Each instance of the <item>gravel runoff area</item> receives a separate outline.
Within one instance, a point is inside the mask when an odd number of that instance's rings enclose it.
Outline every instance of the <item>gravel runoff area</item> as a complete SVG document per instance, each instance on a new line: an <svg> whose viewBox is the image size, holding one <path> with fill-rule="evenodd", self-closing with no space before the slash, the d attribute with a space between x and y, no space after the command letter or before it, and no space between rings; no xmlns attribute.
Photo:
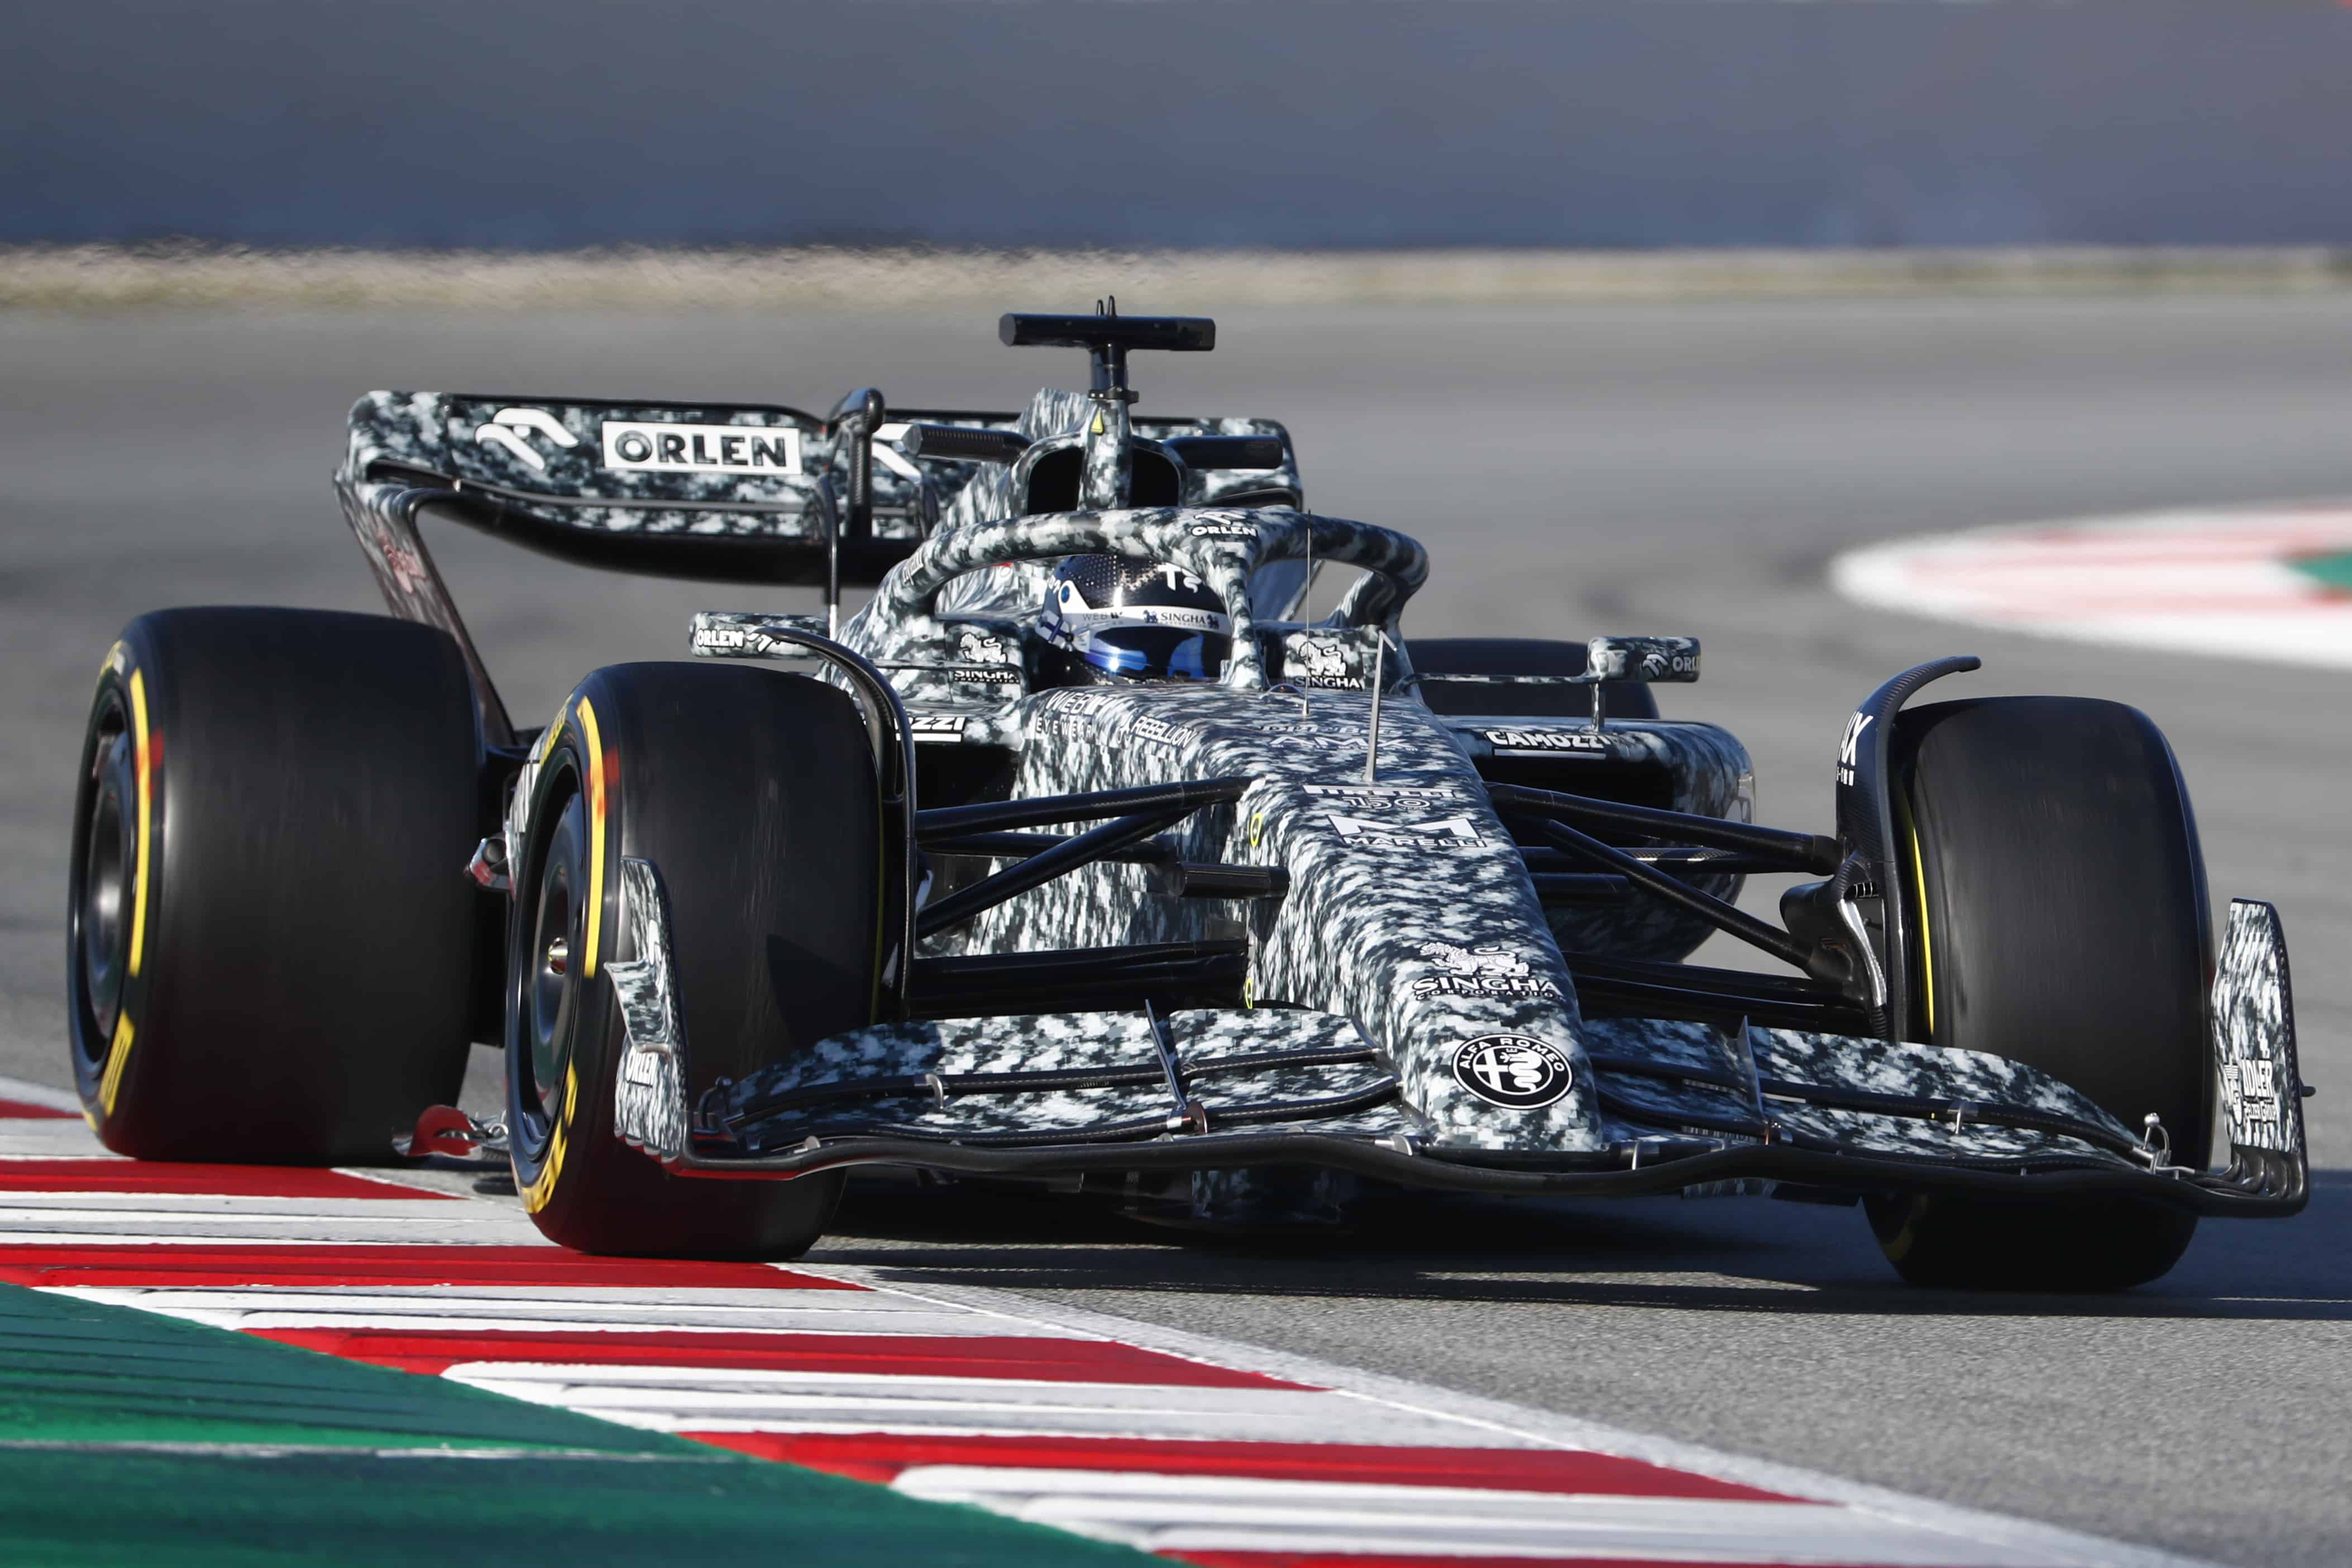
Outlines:
<svg viewBox="0 0 2352 1568"><path fill-rule="evenodd" d="M1438 569L1411 619L1423 633L1693 631L1706 639L1706 680L1667 693L1669 711L1731 723L1756 753L1763 815L1792 827L1827 826L1831 758L1850 705L1889 670L1938 652L1979 651L1989 666L1966 689L2108 694L2145 708L2173 736L2197 802L2215 890L2273 898L2295 954L2319 1188L2310 1214L2286 1225L2210 1226L2170 1279L2119 1299L2010 1299L1915 1293L1894 1285L1852 1212L1770 1204L1415 1207L1318 1255L1221 1255L1050 1203L859 1201L821 1258L989 1284L1727 1447L2238 1564L2337 1564L2352 1554L2352 1123L2333 1109L2352 1082L2352 894L2341 803L2352 765L2340 675L1977 633L1840 602L1822 581L1831 556L1874 539L1980 522L2352 492L2352 296L2192 297L1223 309L1216 298L1140 286L1108 264L1097 276L947 310L528 313L237 312L0 313L0 706L10 721L0 781L0 1072L60 1084L59 931L72 757L96 661L127 616L165 603L274 602L370 609L373 595L326 489L349 399L380 384L816 404L870 382L906 404L1003 405L1078 372L1073 357L1011 352L993 342L994 310L1083 305L1114 289L1128 308L1218 313L1220 351L1138 363L1145 409L1268 413L1291 422L1318 507L1401 525L1431 542ZM434 542L520 713L545 712L592 663L681 654L690 608L761 608L768 595L593 576L446 529Z"/></svg>

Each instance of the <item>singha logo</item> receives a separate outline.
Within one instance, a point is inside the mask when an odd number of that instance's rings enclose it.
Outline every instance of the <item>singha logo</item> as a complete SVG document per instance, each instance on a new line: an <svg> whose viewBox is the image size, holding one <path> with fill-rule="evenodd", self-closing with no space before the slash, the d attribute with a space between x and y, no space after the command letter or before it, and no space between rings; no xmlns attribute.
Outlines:
<svg viewBox="0 0 2352 1568"><path fill-rule="evenodd" d="M1441 941L1422 943L1418 951L1423 956L1430 958L1451 974L1515 977L1528 975L1530 968L1524 959L1500 946L1466 949Z"/></svg>
<svg viewBox="0 0 2352 1568"><path fill-rule="evenodd" d="M961 635L956 661L967 664L998 666L1009 665L1013 662L1011 651L1003 640L965 629Z"/></svg>
<svg viewBox="0 0 2352 1568"><path fill-rule="evenodd" d="M1295 664L1298 675L1310 686L1355 689L1362 685L1362 678L1353 668L1345 646L1320 638L1301 638L1288 645L1285 654L1286 665Z"/></svg>
<svg viewBox="0 0 2352 1568"><path fill-rule="evenodd" d="M1557 982L1533 974L1528 960L1500 944L1467 949L1442 940L1420 943L1418 954L1433 962L1442 973L1418 980L1411 986L1413 996L1423 999L1440 995L1466 996L1512 996L1557 999L1563 994Z"/></svg>

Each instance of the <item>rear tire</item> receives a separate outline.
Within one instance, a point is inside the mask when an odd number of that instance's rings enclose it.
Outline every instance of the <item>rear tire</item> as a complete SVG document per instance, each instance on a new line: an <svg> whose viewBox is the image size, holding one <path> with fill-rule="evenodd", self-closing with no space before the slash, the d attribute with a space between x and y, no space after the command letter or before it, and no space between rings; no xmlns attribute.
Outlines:
<svg viewBox="0 0 2352 1568"><path fill-rule="evenodd" d="M2134 1130L2153 1110L2169 1133L2176 1163L2201 1165L2211 1143L2213 1065L2205 1014L2211 943L2202 859L2189 804L2168 745L2147 716L2117 703L2066 698L2007 698L1931 705L1901 715L1895 742L1899 817L1907 816L1918 871L1911 877L1915 1038L2023 1060L2074 1086ZM2133 1198L2007 1199L1938 1192L1875 1195L1866 1205L1873 1227L1895 1269L1915 1285L2078 1291L2122 1289L2160 1277L2179 1261L2195 1231L2195 1215Z"/></svg>
<svg viewBox="0 0 2352 1568"><path fill-rule="evenodd" d="M870 745L855 703L839 690L804 677L745 666L652 663L594 671L565 702L535 786L528 845L517 859L508 963L507 1037L510 1148L517 1186L541 1232L580 1251L631 1256L785 1258L800 1255L822 1235L844 1184L836 1172L791 1181L676 1177L614 1133L615 1082L626 1034L604 962L633 959L619 888L623 858L651 861L667 892L674 993L686 1037L689 1107L721 1076L733 1079L873 1019L879 960L880 817Z"/></svg>
<svg viewBox="0 0 2352 1568"><path fill-rule="evenodd" d="M425 1107L456 1098L466 1063L476 891L462 871L478 836L480 741L466 668L455 642L435 628L378 616L276 608L188 608L152 613L130 623L101 669L83 752L75 816L68 921L68 1021L73 1070L84 1108L108 1148L143 1159L276 1163L381 1161Z"/></svg>
<svg viewBox="0 0 2352 1568"><path fill-rule="evenodd" d="M1504 638L1412 639L1408 647L1414 672L1423 675L1459 674L1574 676L1589 670L1589 652L1586 644L1554 640ZM1471 717L1591 717L1591 695L1588 688L1564 685L1498 685L1428 681L1419 689L1430 710L1444 715ZM1602 683L1605 719L1657 719L1660 715L1651 689L1644 683L1612 680Z"/></svg>

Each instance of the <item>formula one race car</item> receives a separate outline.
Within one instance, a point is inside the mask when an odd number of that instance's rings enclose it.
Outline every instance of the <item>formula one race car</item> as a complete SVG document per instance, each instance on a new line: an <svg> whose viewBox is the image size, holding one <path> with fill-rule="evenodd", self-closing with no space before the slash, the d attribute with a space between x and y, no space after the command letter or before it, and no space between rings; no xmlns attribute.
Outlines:
<svg viewBox="0 0 2352 1568"><path fill-rule="evenodd" d="M76 805L69 945L73 1065L89 1114L110 1148L154 1159L350 1162L507 1142L518 1190L545 1234L573 1247L620 1254L791 1257L821 1235L849 1168L879 1164L968 1178L1046 1178L1202 1226L1328 1220L1367 1182L1486 1194L1749 1193L1862 1205L1895 1268L1918 1283L2113 1289L2162 1275L2204 1215L2291 1215L2305 1202L2306 1173L2285 952L2270 905L2232 903L2217 953L2188 795L2165 739L2135 710L2071 698L1905 702L1972 658L1902 672L1863 700L1836 747L1834 837L1753 826L1748 753L1720 727L1658 717L1651 686L1697 679L1698 644L1665 636L1555 642L1407 640L1400 618L1428 563L1404 533L1306 511L1290 438L1271 421L1136 416L1128 354L1211 348L1211 321L1097 313L1003 318L1003 342L1086 349L1092 389L1041 392L1022 414L893 410L864 390L821 419L793 410L373 392L356 405L338 493L395 618L260 608L179 608L134 620L101 668ZM732 584L823 585L827 614L703 613L688 661L590 672L541 731L510 721L417 531L428 510L574 563ZM452 1110L469 1041L503 1044L509 1089L503 1127ZM1683 963L1717 930L1783 962L1785 975ZM1748 872L1804 872L1771 923L1734 906ZM1320 571L1351 578L1321 617L1303 608ZM877 584L871 604L843 621L842 585ZM2227 1163L2206 1166L2219 1109Z"/></svg>

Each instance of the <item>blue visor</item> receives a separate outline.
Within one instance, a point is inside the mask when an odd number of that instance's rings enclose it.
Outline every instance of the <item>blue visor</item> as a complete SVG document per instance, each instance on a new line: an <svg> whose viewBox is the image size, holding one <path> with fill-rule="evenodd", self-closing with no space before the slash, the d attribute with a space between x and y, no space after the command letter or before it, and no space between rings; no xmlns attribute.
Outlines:
<svg viewBox="0 0 2352 1568"><path fill-rule="evenodd" d="M1177 627L1125 626L1095 630L1086 639L1083 655L1088 664L1108 673L1131 679L1213 680L1221 676L1230 655L1231 638L1223 634L1193 631Z"/></svg>

